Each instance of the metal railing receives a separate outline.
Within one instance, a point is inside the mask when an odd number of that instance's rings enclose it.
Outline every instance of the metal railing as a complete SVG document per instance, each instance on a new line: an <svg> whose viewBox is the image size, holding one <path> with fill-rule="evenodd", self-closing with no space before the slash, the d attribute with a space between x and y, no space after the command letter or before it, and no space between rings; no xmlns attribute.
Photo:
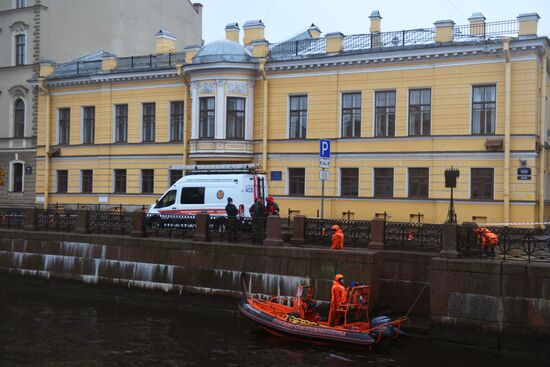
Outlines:
<svg viewBox="0 0 550 367"><path fill-rule="evenodd" d="M15 208L0 208L0 228L15 229L22 229L25 224L26 220L26 213L25 209Z"/></svg>
<svg viewBox="0 0 550 367"><path fill-rule="evenodd" d="M458 249L459 253L464 257L495 258L505 260L540 261L550 261L550 228L545 228L538 229L534 228L487 227L486 228L494 235L492 236L480 230L480 227L465 224L459 226L457 235Z"/></svg>
<svg viewBox="0 0 550 367"><path fill-rule="evenodd" d="M342 43L342 52L346 53L379 51L435 44L436 28L421 28L407 30L349 35L344 36ZM454 27L454 41L461 42L470 40L491 39L507 35L513 36L517 35L519 28L518 20L505 20L507 21L487 22L481 25L459 25ZM270 45L270 56L273 60L298 58L325 53L326 38L308 39L296 41L287 41Z"/></svg>
<svg viewBox="0 0 550 367"><path fill-rule="evenodd" d="M437 252L441 251L442 237L442 224L436 224L415 223L399 222L391 222L385 221L384 238L384 242L389 249L395 249L411 251L433 252Z"/></svg>
<svg viewBox="0 0 550 367"><path fill-rule="evenodd" d="M210 233L213 239L217 239L223 242L233 242L246 243L261 244L266 236L266 218L264 217L257 218L247 217L243 217L229 218L225 216L210 216L209 223Z"/></svg>
<svg viewBox="0 0 550 367"><path fill-rule="evenodd" d="M115 211L98 210L94 211L89 211L88 216L88 229L90 233L107 234L117 234L122 235L129 234L133 228L133 213L129 213L120 211Z"/></svg>
<svg viewBox="0 0 550 367"><path fill-rule="evenodd" d="M192 238L195 232L196 224L196 219L195 215L167 214L163 214L162 217L156 214L146 213L145 231L146 237L155 237L176 238L181 239Z"/></svg>
<svg viewBox="0 0 550 367"><path fill-rule="evenodd" d="M306 218L306 242L310 245L330 247L332 232L331 227L335 224L340 226L345 235L344 246L355 247L366 247L370 241L370 230L371 228L370 221L356 220L338 220L314 218Z"/></svg>
<svg viewBox="0 0 550 367"><path fill-rule="evenodd" d="M36 226L38 230L71 232L76 229L78 214L78 210L52 209L36 209Z"/></svg>

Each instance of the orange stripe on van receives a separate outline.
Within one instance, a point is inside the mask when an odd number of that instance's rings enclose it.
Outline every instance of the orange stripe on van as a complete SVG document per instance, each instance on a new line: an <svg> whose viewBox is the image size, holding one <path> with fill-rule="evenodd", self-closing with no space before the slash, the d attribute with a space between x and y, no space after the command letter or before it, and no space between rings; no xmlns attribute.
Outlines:
<svg viewBox="0 0 550 367"><path fill-rule="evenodd" d="M188 215L201 213L216 214L226 214L226 213L225 209L211 209L207 210L203 209L190 209L186 210L160 210L159 213L162 214L179 214Z"/></svg>

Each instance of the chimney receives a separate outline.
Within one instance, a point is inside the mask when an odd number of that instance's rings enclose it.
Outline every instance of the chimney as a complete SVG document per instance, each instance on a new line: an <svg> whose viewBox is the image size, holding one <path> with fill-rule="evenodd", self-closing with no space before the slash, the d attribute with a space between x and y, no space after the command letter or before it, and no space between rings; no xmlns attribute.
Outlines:
<svg viewBox="0 0 550 367"><path fill-rule="evenodd" d="M195 11L200 14L202 11L203 5L200 3L192 3L192 5Z"/></svg>
<svg viewBox="0 0 550 367"><path fill-rule="evenodd" d="M343 47L343 41L344 35L340 32L333 32L325 34L325 38L326 40L325 51L327 54L334 53L338 53L342 51Z"/></svg>
<svg viewBox="0 0 550 367"><path fill-rule="evenodd" d="M520 14L517 18L519 23L519 27L518 36L536 36L537 34L538 21L541 17L536 13L526 13L524 14Z"/></svg>
<svg viewBox="0 0 550 367"><path fill-rule="evenodd" d="M185 64L192 64L192 60L195 55L197 54L201 47L202 46L195 45L191 45L184 48L185 56Z"/></svg>
<svg viewBox="0 0 550 367"><path fill-rule="evenodd" d="M240 33L240 28L237 22L233 23L230 23L226 25L225 29L226 35L226 39L234 42L239 43Z"/></svg>
<svg viewBox="0 0 550 367"><path fill-rule="evenodd" d="M436 29L436 33L434 39L435 42L440 43L445 43L452 42L454 37L454 29L455 23L451 20L440 20L433 23Z"/></svg>
<svg viewBox="0 0 550 367"><path fill-rule="evenodd" d="M310 27L309 26L308 31L310 35L313 39L317 39L319 38L321 34L321 30L314 24L312 23Z"/></svg>
<svg viewBox="0 0 550 367"><path fill-rule="evenodd" d="M472 13L471 17L469 18L468 19L470 23L470 35L481 36L485 36L485 21L486 19L481 12L475 12L477 13Z"/></svg>
<svg viewBox="0 0 550 367"><path fill-rule="evenodd" d="M176 51L176 39L175 35L167 31L161 30L155 34L156 40L156 54L172 53Z"/></svg>
<svg viewBox="0 0 550 367"><path fill-rule="evenodd" d="M244 33L243 42L245 46L249 45L252 42L265 40L264 32L265 26L261 20L253 20L249 21L246 21L243 26Z"/></svg>
<svg viewBox="0 0 550 367"><path fill-rule="evenodd" d="M370 33L380 33L381 31L381 20L382 18L378 10L374 10L369 17L371 21L370 29Z"/></svg>

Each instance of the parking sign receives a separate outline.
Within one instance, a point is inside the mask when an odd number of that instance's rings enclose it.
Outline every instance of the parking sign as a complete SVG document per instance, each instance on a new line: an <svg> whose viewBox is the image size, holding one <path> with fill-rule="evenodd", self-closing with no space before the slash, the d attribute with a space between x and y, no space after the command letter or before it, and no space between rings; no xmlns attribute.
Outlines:
<svg viewBox="0 0 550 367"><path fill-rule="evenodd" d="M330 158L330 140L326 139L320 139L320 157L323 158Z"/></svg>

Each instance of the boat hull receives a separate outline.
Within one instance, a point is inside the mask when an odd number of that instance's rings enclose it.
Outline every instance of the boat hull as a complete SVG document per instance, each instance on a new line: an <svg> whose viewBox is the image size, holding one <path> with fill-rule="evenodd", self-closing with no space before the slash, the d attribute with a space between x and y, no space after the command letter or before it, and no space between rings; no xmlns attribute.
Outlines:
<svg viewBox="0 0 550 367"><path fill-rule="evenodd" d="M242 300L239 306L239 311L246 317L256 323L276 333L281 334L295 338L305 339L318 342L343 343L353 345L369 346L375 344L375 339L367 333L342 330L324 326L296 324L276 317L253 307L246 300Z"/></svg>

